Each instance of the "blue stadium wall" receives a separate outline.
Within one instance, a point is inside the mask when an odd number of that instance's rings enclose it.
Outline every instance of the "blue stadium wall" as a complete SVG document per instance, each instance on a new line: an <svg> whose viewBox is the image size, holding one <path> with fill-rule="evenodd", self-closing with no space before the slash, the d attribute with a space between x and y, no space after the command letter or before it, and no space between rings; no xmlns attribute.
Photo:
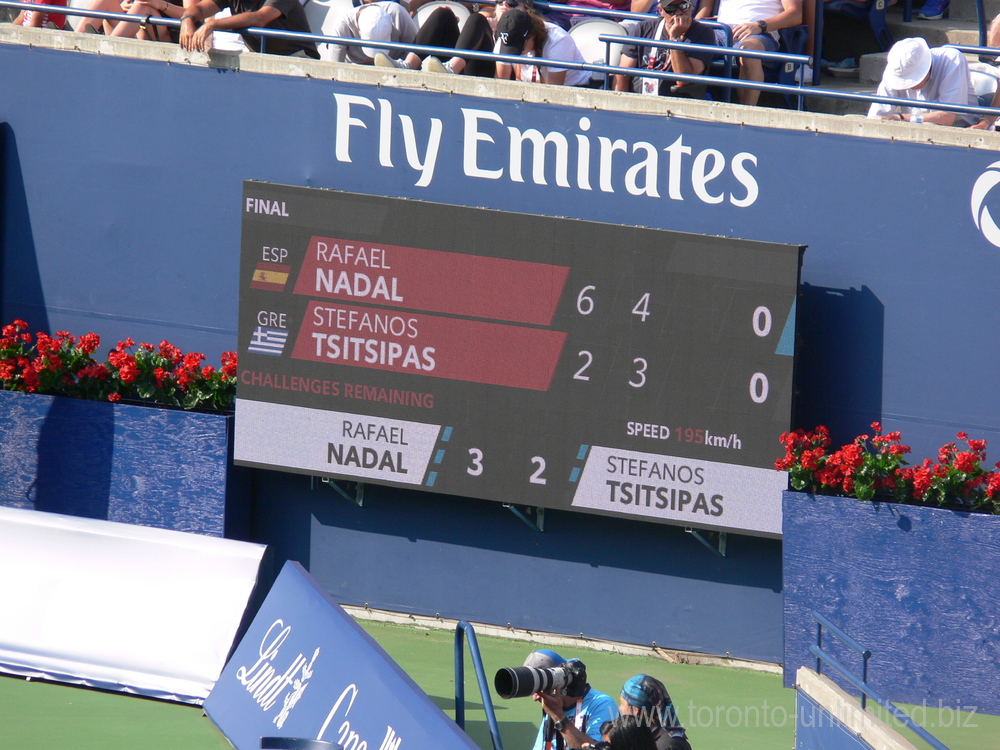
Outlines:
<svg viewBox="0 0 1000 750"><path fill-rule="evenodd" d="M506 99L396 87L378 71L349 71L320 63L291 75L275 75L4 43L0 40L0 110L3 168L0 317L27 319L35 329L100 332L106 345L126 336L217 354L235 348L242 181L248 179L805 245L796 423L806 427L823 421L844 441L878 418L926 455L961 428L994 441L1000 429L995 338L1000 314L994 299L1000 252L993 242L995 156L979 142L939 144L851 134L842 124L822 133L824 118L788 113L785 127L770 126L764 115L731 110L663 105L659 114L614 111L623 98L601 94L565 104L526 102L509 86ZM369 486L360 509L304 477L261 471L254 473L253 539L274 545L279 557L301 560L339 601L568 633L775 661L782 658L781 550L779 541L730 535L727 558L716 558L677 527L550 512L544 534L534 533L498 504ZM512 178L507 128L565 133L573 149L567 186L556 184L554 164L546 163L544 185L526 165L520 182ZM597 160L602 140L623 142L602 183ZM588 190L575 170L583 144L594 153ZM424 168L426 139L441 128L433 174ZM400 122L409 117L417 146L409 155Z"/></svg>

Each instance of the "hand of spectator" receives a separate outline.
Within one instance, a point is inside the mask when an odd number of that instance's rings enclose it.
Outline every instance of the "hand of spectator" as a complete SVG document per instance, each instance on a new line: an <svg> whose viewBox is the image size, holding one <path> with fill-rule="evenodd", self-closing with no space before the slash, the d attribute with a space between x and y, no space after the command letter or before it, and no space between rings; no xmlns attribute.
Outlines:
<svg viewBox="0 0 1000 750"><path fill-rule="evenodd" d="M194 37L197 32L197 27L193 18L189 17L181 21L179 40L180 47L185 50L195 50L194 41Z"/></svg>
<svg viewBox="0 0 1000 750"><path fill-rule="evenodd" d="M692 20L692 16L687 13L679 13L666 17L666 28L669 40L674 41L678 41L682 39L690 28Z"/></svg>
<svg viewBox="0 0 1000 750"><path fill-rule="evenodd" d="M990 117L984 117L970 127L972 129L981 129L985 130L989 128L994 122L994 118Z"/></svg>
<svg viewBox="0 0 1000 750"><path fill-rule="evenodd" d="M752 35L760 33L760 26L755 22L753 23L746 23L737 25L732 27L734 41L739 42Z"/></svg>
<svg viewBox="0 0 1000 750"><path fill-rule="evenodd" d="M209 18L195 32L192 38L192 49L206 52L211 49L213 32L214 28L213 19Z"/></svg>

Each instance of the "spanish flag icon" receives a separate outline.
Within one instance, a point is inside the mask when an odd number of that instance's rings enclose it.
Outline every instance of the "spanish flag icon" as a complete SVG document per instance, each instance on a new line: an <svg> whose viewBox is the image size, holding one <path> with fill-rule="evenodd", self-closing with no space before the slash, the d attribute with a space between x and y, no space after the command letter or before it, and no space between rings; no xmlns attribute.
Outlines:
<svg viewBox="0 0 1000 750"><path fill-rule="evenodd" d="M250 284L251 288L275 291L284 291L291 270L291 266L264 262L259 262L254 273Z"/></svg>

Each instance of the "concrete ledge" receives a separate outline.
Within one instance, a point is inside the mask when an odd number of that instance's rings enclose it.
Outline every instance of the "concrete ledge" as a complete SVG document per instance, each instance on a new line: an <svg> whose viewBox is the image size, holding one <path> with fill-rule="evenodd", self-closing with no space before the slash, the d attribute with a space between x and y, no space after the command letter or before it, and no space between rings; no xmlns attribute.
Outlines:
<svg viewBox="0 0 1000 750"><path fill-rule="evenodd" d="M487 98L568 106L586 110L608 110L656 116L816 133L828 133L895 141L906 141L958 146L969 149L1000 150L1000 134L986 131L840 117L820 112L804 112L666 97L649 97L643 95L479 78L470 76L454 76L244 52L212 51L208 53L186 52L176 45L134 40L121 40L99 35L17 27L0 23L0 44L13 44L87 54L109 55L174 64L313 79L321 86L325 82L343 82L460 94Z"/></svg>
<svg viewBox="0 0 1000 750"><path fill-rule="evenodd" d="M915 746L903 738L889 725L871 713L862 710L858 701L826 677L806 667L800 667L796 673L796 688L811 698L830 713L837 721L856 734L875 750L916 750Z"/></svg>
<svg viewBox="0 0 1000 750"><path fill-rule="evenodd" d="M548 647L565 647L657 659L671 663L729 667L773 674L782 674L781 665L767 662L659 648L654 644L649 647L590 638L579 636L559 635L479 623L471 623L477 635L521 641ZM410 626L432 630L455 631L458 620L436 617L431 617L346 605L342 605L344 610L357 620Z"/></svg>

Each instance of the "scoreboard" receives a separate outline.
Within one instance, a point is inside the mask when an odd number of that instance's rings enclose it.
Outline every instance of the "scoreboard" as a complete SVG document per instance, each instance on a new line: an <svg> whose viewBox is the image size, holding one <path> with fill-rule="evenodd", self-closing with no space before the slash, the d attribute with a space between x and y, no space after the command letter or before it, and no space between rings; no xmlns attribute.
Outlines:
<svg viewBox="0 0 1000 750"><path fill-rule="evenodd" d="M790 426L793 387L796 301L803 247L791 246L254 182L244 183L235 456L239 464L514 503L765 535L780 535L783 475L773 468L782 451L777 437Z"/></svg>

